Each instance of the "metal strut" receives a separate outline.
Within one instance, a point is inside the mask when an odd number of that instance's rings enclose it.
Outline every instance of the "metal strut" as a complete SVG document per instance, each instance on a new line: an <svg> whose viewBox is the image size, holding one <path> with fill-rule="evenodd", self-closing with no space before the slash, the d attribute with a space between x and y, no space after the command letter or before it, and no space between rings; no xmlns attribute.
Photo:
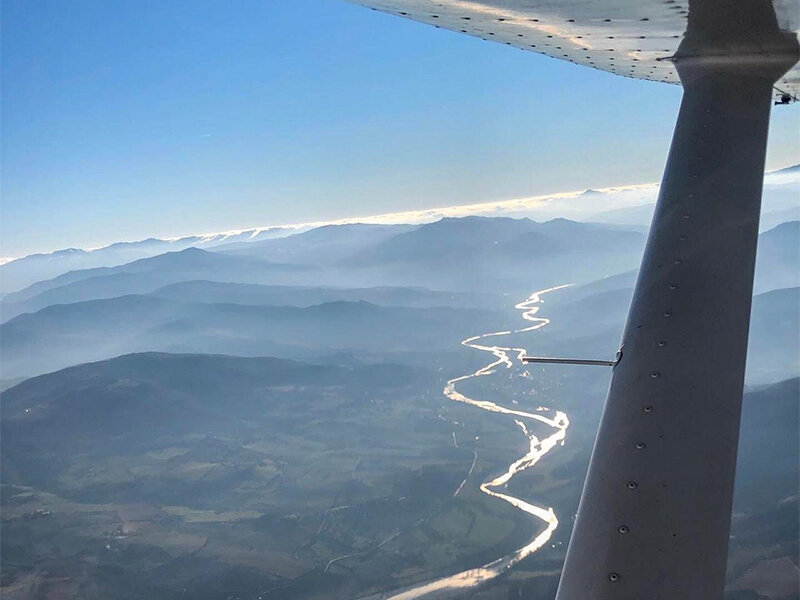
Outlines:
<svg viewBox="0 0 800 600"><path fill-rule="evenodd" d="M588 359L583 359L539 357L524 356L521 361L525 363L564 364L582 365L605 366L610 366L612 367L616 365L616 361Z"/></svg>
<svg viewBox="0 0 800 600"><path fill-rule="evenodd" d="M690 2L689 29L674 61L685 90L651 228L623 337L627 358L615 368L584 487L556 600L721 600L723 596L751 299L769 116L774 82L798 60L797 38L780 32L769 0L707 0Z"/></svg>
<svg viewBox="0 0 800 600"><path fill-rule="evenodd" d="M523 356L521 359L523 363L563 364L581 365L602 366L616 367L622 357L622 350L620 350L613 361L608 360L586 359L551 357L545 357Z"/></svg>

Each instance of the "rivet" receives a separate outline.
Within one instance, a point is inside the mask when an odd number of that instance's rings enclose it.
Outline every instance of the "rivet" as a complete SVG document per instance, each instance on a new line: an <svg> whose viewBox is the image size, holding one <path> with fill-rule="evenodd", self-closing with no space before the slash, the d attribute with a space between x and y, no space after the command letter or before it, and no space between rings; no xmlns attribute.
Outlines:
<svg viewBox="0 0 800 600"><path fill-rule="evenodd" d="M657 345L660 347L664 347L666 344L666 342L662 340L661 340L657 342Z"/></svg>
<svg viewBox="0 0 800 600"><path fill-rule="evenodd" d="M692 217L688 214L684 214L683 217L685 219L689 219Z"/></svg>
<svg viewBox="0 0 800 600"><path fill-rule="evenodd" d="M617 531L622 534L624 534L628 533L629 529L628 526L624 525L622 525L618 527Z"/></svg>
<svg viewBox="0 0 800 600"><path fill-rule="evenodd" d="M660 373L658 372L653 372L650 374L651 378L658 378L660 375Z"/></svg>
<svg viewBox="0 0 800 600"><path fill-rule="evenodd" d="M676 284L669 284L669 289L671 290L675 290L677 288Z"/></svg>
<svg viewBox="0 0 800 600"><path fill-rule="evenodd" d="M667 318L671 316L671 313L669 311L665 311L663 314L664 317Z"/></svg>
<svg viewBox="0 0 800 600"><path fill-rule="evenodd" d="M674 260L674 264L680 264L682 263L682 259L678 258Z"/></svg>
<svg viewBox="0 0 800 600"><path fill-rule="evenodd" d="M643 408L643 410L645 413L649 413L653 411L653 407L649 405Z"/></svg>
<svg viewBox="0 0 800 600"><path fill-rule="evenodd" d="M638 488L638 484L634 481L629 481L627 484L628 489L633 490L637 489Z"/></svg>
<svg viewBox="0 0 800 600"><path fill-rule="evenodd" d="M609 582L615 582L619 581L620 577L618 573L614 572L613 572L608 575Z"/></svg>
<svg viewBox="0 0 800 600"><path fill-rule="evenodd" d="M684 241L688 239L688 236L686 235L680 235L679 238L682 241Z"/></svg>
<svg viewBox="0 0 800 600"><path fill-rule="evenodd" d="M642 450L640 449L644 449L646 446L647 445L643 442L639 442L636 444L636 448Z"/></svg>

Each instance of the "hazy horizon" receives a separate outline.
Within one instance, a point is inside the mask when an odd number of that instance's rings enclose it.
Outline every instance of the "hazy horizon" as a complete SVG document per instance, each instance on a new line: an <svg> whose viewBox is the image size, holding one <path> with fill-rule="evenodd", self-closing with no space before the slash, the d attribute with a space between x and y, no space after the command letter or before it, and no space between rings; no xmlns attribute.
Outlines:
<svg viewBox="0 0 800 600"><path fill-rule="evenodd" d="M55 3L34 5L13 1L4 3L2 27L3 119L2 243L0 256L13 257L70 247L98 247L117 241L239 229L268 224L329 222L355 216L394 214L623 184L660 181L680 100L681 87L630 79L436 29L338 1L241 2L234 12L211 0L198 1L189 6ZM767 164L770 168L800 162L797 110L773 109Z"/></svg>
<svg viewBox="0 0 800 600"><path fill-rule="evenodd" d="M504 199L376 214L362 214L327 220L249 225L234 229L201 232L181 231L163 237L153 234L146 234L134 239L121 239L112 235L101 241L88 240L64 247L52 245L27 253L15 253L4 248L0 255L0 266L31 255L52 254L60 251L77 249L89 252L102 249L117 243L136 243L151 239L174 241L196 237L214 241L215 245L224 242L226 238L251 233L253 237L264 232L284 230L287 235L329 225L366 224L422 224L449 217L482 216L499 216L540 220L563 218L575 220L589 219L602 213L648 205L655 202L660 183L633 183L604 187L595 187L508 199ZM797 165L788 165L766 172L765 186L775 185L800 184L800 173L778 174L778 172Z"/></svg>

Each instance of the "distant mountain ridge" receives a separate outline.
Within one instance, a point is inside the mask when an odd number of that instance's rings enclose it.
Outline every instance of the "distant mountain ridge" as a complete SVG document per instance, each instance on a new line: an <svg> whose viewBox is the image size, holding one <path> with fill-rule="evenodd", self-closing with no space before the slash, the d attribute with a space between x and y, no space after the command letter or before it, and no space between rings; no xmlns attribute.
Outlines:
<svg viewBox="0 0 800 600"><path fill-rule="evenodd" d="M324 227L280 239L211 252L194 248L161 254L122 265L72 271L6 295L0 303L2 321L52 305L124 296L151 294L166 286L196 282L193 287L171 288L194 294L197 301L240 302L239 293L250 298L243 303L311 304L340 299L375 299L379 304L430 305L429 301L413 301L407 290L400 300L400 289L427 289L428 299L437 289L442 300L461 298L486 293L524 293L534 280L542 286L586 282L624 271L636 270L644 241L643 233L611 226L558 219L540 223L526 219L471 217L442 220L422 226L390 226L356 225ZM800 285L800 222L787 222L760 234L755 287L755 293ZM343 288L359 289L361 293L342 293ZM295 286L291 293L274 286ZM247 286L273 286L272 290ZM381 295L376 289L393 290ZM207 291L215 301L203 296Z"/></svg>
<svg viewBox="0 0 800 600"><path fill-rule="evenodd" d="M305 307L245 305L226 303L198 303L151 296L129 295L114 298L48 306L37 312L20 315L0 325L0 357L5 378L34 375L89 361L100 360L127 353L146 351L221 353L251 356L274 355L297 358L344 352L360 352L368 354L441 351L453 347L453 341L467 336L474 327L490 327L503 321L502 313L486 310L449 307L430 307L420 308L379 306L365 301L334 301Z"/></svg>
<svg viewBox="0 0 800 600"><path fill-rule="evenodd" d="M566 302L555 308L562 314L542 333L541 342L562 335L561 343L580 342L582 347L564 349L581 354L595 342L603 353L613 355L619 334L644 243L644 235L617 227L556 219L542 223L527 219L469 217L444 219L421 226L332 226L232 250L216 252L192 248L161 254L117 266L71 271L8 295L1 302L0 350L5 378L29 376L81 362L146 350L257 355L271 354L302 358L352 353L368 359L405 352L411 360L427 360L425 353L455 349L463 337L520 319L513 306L536 289L571 283L578 286L562 293ZM755 293L800 286L800 222L789 222L760 235ZM755 298L754 324L761 306L773 306L773 316L762 321L766 337L782 341L776 356L767 345L748 361L748 370L765 380L773 375L766 358L778 365L774 376L783 376L796 355L782 333L796 321L792 307L796 297L782 291L771 304ZM755 330L752 341L765 339ZM775 330L784 315L784 330ZM597 338L584 340L591 331Z"/></svg>
<svg viewBox="0 0 800 600"><path fill-rule="evenodd" d="M282 238L242 243L220 245L215 251L238 255L255 257L282 262L293 262L327 264L332 264L356 252L370 247L393 236L417 229L420 225L388 225L355 223L357 224L327 225Z"/></svg>
<svg viewBox="0 0 800 600"><path fill-rule="evenodd" d="M171 239L148 238L143 240L130 242L118 242L96 249L85 249L71 248L48 253L38 253L10 260L0 265L0 284L2 291L6 293L16 291L39 281L51 278L68 271L101 267L111 267L168 252L174 252L197 247L209 248L242 240L247 240L253 242L294 233L296 229L276 227L205 235L194 235Z"/></svg>
<svg viewBox="0 0 800 600"><path fill-rule="evenodd" d="M148 293L169 284L198 279L260 283L290 283L298 274L307 272L310 267L280 263L273 263L256 258L215 253L195 248L188 248L181 251L164 253L115 267L101 267L68 272L49 280L38 282L17 292L7 294L0 305L3 320L7 320L18 314L52 305L133 294Z"/></svg>
<svg viewBox="0 0 800 600"><path fill-rule="evenodd" d="M635 267L645 239L641 232L559 219L540 223L527 219L467 217L445 219L421 226L363 224L328 226L278 239L219 247L213 252L192 248L161 254L116 266L71 271L33 284L21 290L4 295L1 308L3 320L53 304L73 302L132 294L146 294L171 283L195 280L254 284L353 287L415 287L472 292L482 288L506 291L527 288L528 277L520 277L520 268L534 269L538 279L548 283L564 277L581 281Z"/></svg>
<svg viewBox="0 0 800 600"><path fill-rule="evenodd" d="M33 254L16 258L0 258L0 293L7 293L19 290L33 283L73 270L104 266L115 266L164 252L180 250L190 247L210 248L224 246L229 251L245 250L249 244L260 243L270 239L327 226L319 222L283 226L272 226L200 235L191 235L167 239L149 238L138 241L113 243L100 248L90 249L69 248L48 253ZM797 218L794 210L800 207L796 187L800 164L766 173L763 205L765 218L771 226L778 224L779 214L785 217ZM575 192L574 198L601 198L615 189L597 190L589 188L579 194ZM647 226L649 222L646 209L641 209L634 221L626 220L630 225ZM590 218L590 212L583 213L582 221L596 220L608 223L613 222L613 216L600 213L597 219ZM411 210L408 214L412 223L420 223L420 218L424 219L424 211L418 214ZM392 218L390 222L396 223L398 215L384 215ZM339 226L347 220L327 225ZM430 214L442 214L433 209ZM470 207L451 207L464 210ZM379 217L371 217L372 223ZM476 205L485 208L486 204ZM551 217L558 214L550 212ZM459 215L469 214L462 211Z"/></svg>
<svg viewBox="0 0 800 600"><path fill-rule="evenodd" d="M527 218L491 217L472 217L446 218L391 237L340 262L340 267L373 276L383 283L391 281L399 285L421 285L427 287L465 291L477 289L491 289L506 293L524 293L534 280L542 287L574 282L583 282L632 268L638 264L646 237L641 232L562 219L539 222Z"/></svg>

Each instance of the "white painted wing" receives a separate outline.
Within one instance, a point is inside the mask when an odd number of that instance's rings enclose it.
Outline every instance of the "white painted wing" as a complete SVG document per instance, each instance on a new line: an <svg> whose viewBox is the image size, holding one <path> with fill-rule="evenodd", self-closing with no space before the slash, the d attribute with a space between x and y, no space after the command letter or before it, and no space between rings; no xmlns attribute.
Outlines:
<svg viewBox="0 0 800 600"><path fill-rule="evenodd" d="M487 40L602 70L623 76L676 84L680 81L670 58L675 56L686 36L690 13L688 0L463 0L353 0L373 9ZM757 36L744 33L734 45L727 41L717 49L718 53L741 58L770 51ZM780 29L796 35L800 26L800 3L793 0L775 0L773 4ZM796 66L775 83L776 95L800 96L800 67ZM693 52L685 43L680 49L684 54Z"/></svg>

